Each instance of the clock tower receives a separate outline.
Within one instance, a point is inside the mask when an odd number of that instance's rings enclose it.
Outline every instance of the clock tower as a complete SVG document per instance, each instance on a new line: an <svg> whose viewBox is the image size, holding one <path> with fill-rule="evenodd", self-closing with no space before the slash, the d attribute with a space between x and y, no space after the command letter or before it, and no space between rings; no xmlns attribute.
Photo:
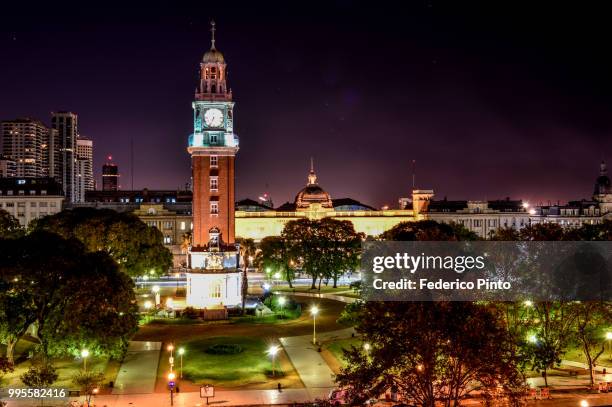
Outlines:
<svg viewBox="0 0 612 407"><path fill-rule="evenodd" d="M242 301L241 288L242 275L239 269L238 247L235 243L235 220L234 161L238 148L238 138L233 132L233 110L234 104L231 91L227 86L227 66L223 54L217 50L215 43L215 23L211 22L211 47L203 56L200 65L199 83L196 89L193 104L193 132L189 137L187 150L191 156L193 201L192 205L193 221L192 239L189 251L189 271L187 275L187 289L186 304L193 307L208 309L239 305Z"/></svg>
<svg viewBox="0 0 612 407"><path fill-rule="evenodd" d="M212 245L221 246L234 244L235 238L234 205L234 162L238 147L238 138L233 132L233 103L231 90L227 88L227 65L221 52L215 48L215 25L212 21L211 26L212 38L210 50L205 53L200 64L199 84L195 93L195 99L192 105L194 117L194 132L189 138L188 152L191 154L192 168L193 200L193 214L194 220L192 245L195 250Z"/></svg>

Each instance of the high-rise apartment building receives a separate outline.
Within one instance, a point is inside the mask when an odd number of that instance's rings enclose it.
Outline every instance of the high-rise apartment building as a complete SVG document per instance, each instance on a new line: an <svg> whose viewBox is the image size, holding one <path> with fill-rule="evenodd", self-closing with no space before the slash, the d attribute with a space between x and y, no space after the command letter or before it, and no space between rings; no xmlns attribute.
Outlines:
<svg viewBox="0 0 612 407"><path fill-rule="evenodd" d="M50 163L53 163L53 150L48 147L53 144L53 137L55 133L41 122L37 120L29 118L19 118L12 120L1 121L2 150L4 156L15 162L15 176L32 178L49 176L48 169Z"/></svg>
<svg viewBox="0 0 612 407"><path fill-rule="evenodd" d="M93 163L93 141L79 136L77 139L77 149L76 151L77 161L76 165L77 169L77 173L76 186L77 190L75 202L85 202L85 192L94 190Z"/></svg>
<svg viewBox="0 0 612 407"><path fill-rule="evenodd" d="M72 112L61 111L52 113L52 123L51 127L57 131L56 160L54 177L62 185L67 201L73 203L78 201L77 188L78 169L77 160L78 116Z"/></svg>
<svg viewBox="0 0 612 407"><path fill-rule="evenodd" d="M16 177L16 173L17 169L16 162L11 158L0 154L0 178L11 178Z"/></svg>

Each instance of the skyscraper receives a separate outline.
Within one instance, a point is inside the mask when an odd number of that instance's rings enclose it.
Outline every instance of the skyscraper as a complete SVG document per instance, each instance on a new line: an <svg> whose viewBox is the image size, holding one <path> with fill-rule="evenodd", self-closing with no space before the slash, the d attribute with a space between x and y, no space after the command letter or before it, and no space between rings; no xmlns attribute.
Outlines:
<svg viewBox="0 0 612 407"><path fill-rule="evenodd" d="M93 165L93 141L79 136L77 139L77 202L85 202L85 192L94 190Z"/></svg>
<svg viewBox="0 0 612 407"><path fill-rule="evenodd" d="M1 121L3 155L15 162L15 176L20 177L44 177L48 176L49 163L53 161L52 150L49 149L49 145L53 142L53 136L55 133L41 122L37 120L29 118L20 118L13 120Z"/></svg>
<svg viewBox="0 0 612 407"><path fill-rule="evenodd" d="M68 202L75 203L78 199L77 194L76 181L78 176L77 169L77 157L76 152L77 146L78 124L78 115L72 112L61 111L52 113L52 128L57 130L56 161L54 177L62 186Z"/></svg>
<svg viewBox="0 0 612 407"><path fill-rule="evenodd" d="M108 156L108 161L103 165L102 170L102 191L118 191L118 176L119 178L118 166L112 162L112 156Z"/></svg>

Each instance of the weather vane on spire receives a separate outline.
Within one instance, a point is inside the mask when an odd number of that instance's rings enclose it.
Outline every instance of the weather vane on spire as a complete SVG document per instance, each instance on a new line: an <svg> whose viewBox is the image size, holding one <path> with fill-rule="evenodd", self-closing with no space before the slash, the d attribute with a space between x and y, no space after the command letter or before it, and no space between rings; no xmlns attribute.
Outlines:
<svg viewBox="0 0 612 407"><path fill-rule="evenodd" d="M213 20L211 20L210 26L211 24L211 28L210 30L212 35L211 38L211 49L215 49L215 32L216 30L215 25L215 21Z"/></svg>

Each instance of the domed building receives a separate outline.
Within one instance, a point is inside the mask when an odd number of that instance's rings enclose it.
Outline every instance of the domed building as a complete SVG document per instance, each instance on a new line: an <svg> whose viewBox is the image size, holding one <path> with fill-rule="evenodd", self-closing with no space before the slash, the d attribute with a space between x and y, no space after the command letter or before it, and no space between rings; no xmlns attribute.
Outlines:
<svg viewBox="0 0 612 407"><path fill-rule="evenodd" d="M333 209L333 203L330 194L325 191L322 187L317 184L317 178L312 160L311 161L311 168L307 178L308 180L307 185L299 191L295 198L295 206L297 211L316 211Z"/></svg>
<svg viewBox="0 0 612 407"><path fill-rule="evenodd" d="M379 210L351 198L333 199L331 194L320 185L311 159L311 165L306 185L298 191L293 202L287 202L276 208L249 199L245 199L236 203L236 236L253 239L257 242L266 237L280 235L286 223L300 218L319 219L329 217L341 220L348 220L352 222L356 231L372 236L380 234L401 222L415 220L412 209L391 209Z"/></svg>

